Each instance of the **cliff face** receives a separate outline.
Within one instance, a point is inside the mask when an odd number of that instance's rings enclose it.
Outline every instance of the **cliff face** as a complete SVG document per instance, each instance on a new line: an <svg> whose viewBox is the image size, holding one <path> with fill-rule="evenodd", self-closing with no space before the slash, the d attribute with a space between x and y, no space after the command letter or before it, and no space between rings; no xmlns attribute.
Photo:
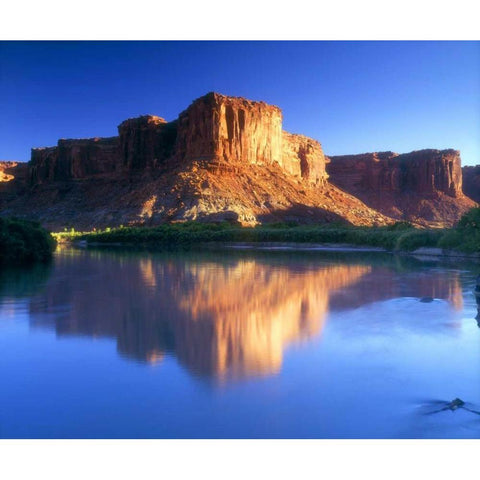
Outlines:
<svg viewBox="0 0 480 480"><path fill-rule="evenodd" d="M397 219L441 225L453 224L474 203L463 195L459 152L452 150L426 150L400 155L390 152L334 157L330 163L317 140L282 131L282 113L278 107L241 98L209 93L195 101L171 123L151 114L126 120L119 125L117 137L58 141L58 146L32 149L32 158L27 167L18 165L3 168L2 179L16 178L15 183L0 181L1 215L18 215L39 220L52 229L71 227L86 229L127 224L154 224L167 221L204 220L233 220L249 225L271 221L294 221L303 222L344 221L360 225L385 224Z"/></svg>
<svg viewBox="0 0 480 480"><path fill-rule="evenodd" d="M422 223L422 220L451 224L458 220L463 213L474 205L462 192L462 175L460 153L455 150L437 150L429 149L402 154L391 152L383 152L330 157L328 171L331 181L340 188L358 197L368 205L393 218Z"/></svg>
<svg viewBox="0 0 480 480"><path fill-rule="evenodd" d="M36 148L32 149L32 154L29 166L29 184L34 185L73 180L113 173L119 168L119 146L118 137L105 138L79 139L72 140L60 139L56 147Z"/></svg>
<svg viewBox="0 0 480 480"><path fill-rule="evenodd" d="M240 164L270 165L276 162L282 164L282 114L280 108L261 102L254 102L241 98L224 96L214 93L210 93L192 103L189 108L180 114L178 121L178 134L176 146L176 156L179 161L204 160Z"/></svg>
<svg viewBox="0 0 480 480"><path fill-rule="evenodd" d="M463 191L467 196L475 201L475 202L480 203L480 164L475 166L466 166L462 168Z"/></svg>
<svg viewBox="0 0 480 480"><path fill-rule="evenodd" d="M322 150L320 143L308 137L301 135L288 133L284 131L282 138L282 164L284 169L293 175L314 184L325 185L328 178L326 170L326 165L327 161Z"/></svg>
<svg viewBox="0 0 480 480"><path fill-rule="evenodd" d="M118 126L120 150L119 154L122 160L122 165L125 170L142 171L140 170L161 168L172 155L176 136L176 122L168 123L162 118L155 116L148 115L126 120Z"/></svg>
<svg viewBox="0 0 480 480"><path fill-rule="evenodd" d="M57 147L33 148L29 177L31 185L82 179L105 174L153 171L161 171L190 164L194 162L202 162L206 167L236 170L251 165L266 166L279 165L286 173L306 182L323 185L326 180L325 159L321 146L317 141L301 135L293 135L282 131L282 116L280 108L263 103L211 93L196 100L173 122L167 122L158 116L148 115L126 120L118 126L119 137L72 140L59 140Z"/></svg>
<svg viewBox="0 0 480 480"><path fill-rule="evenodd" d="M11 161L0 161L0 208L4 207L4 204L25 192L26 185L26 181L28 174L28 163Z"/></svg>
<svg viewBox="0 0 480 480"><path fill-rule="evenodd" d="M462 181L460 161L460 152L453 150L422 150L404 154L397 154L393 152L383 152L330 157L331 161L328 170L333 182L349 191L356 190L365 192L372 191L391 191L399 193L412 192L424 196L441 192L454 198L462 195Z"/></svg>

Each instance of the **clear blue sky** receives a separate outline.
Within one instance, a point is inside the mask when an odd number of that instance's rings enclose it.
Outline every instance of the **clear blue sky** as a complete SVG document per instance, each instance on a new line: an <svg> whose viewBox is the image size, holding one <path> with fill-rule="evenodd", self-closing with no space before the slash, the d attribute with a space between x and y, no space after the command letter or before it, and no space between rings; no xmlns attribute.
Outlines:
<svg viewBox="0 0 480 480"><path fill-rule="evenodd" d="M56 145L57 139L117 135L116 127L123 119L148 113L172 120L196 98L210 91L272 103L283 109L285 130L310 136L320 141L326 154L333 155L389 150L401 153L424 148L453 148L461 150L463 164L480 164L480 42L0 42L0 160L29 160L30 147Z"/></svg>

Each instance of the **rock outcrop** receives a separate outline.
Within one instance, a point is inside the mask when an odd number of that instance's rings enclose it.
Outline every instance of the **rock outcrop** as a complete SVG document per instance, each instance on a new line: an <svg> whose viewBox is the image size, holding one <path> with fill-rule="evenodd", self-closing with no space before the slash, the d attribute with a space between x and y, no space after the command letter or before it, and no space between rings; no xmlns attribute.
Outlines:
<svg viewBox="0 0 480 480"><path fill-rule="evenodd" d="M153 169L163 167L172 155L176 137L176 122L167 123L164 119L157 116L147 115L136 118L129 119L121 123L118 128L119 134L119 142L120 150L119 155L122 160L122 167L128 171L141 171L147 169Z"/></svg>
<svg viewBox="0 0 480 480"><path fill-rule="evenodd" d="M252 164L259 165L271 165L276 162L282 166L282 114L280 108L261 102L257 102L235 97L228 97L214 93L210 93L192 103L185 111L180 114L178 121L178 133L176 145L176 156L178 162L197 160L203 160L246 165Z"/></svg>
<svg viewBox="0 0 480 480"><path fill-rule="evenodd" d="M282 154L282 162L284 169L293 175L314 184L324 186L328 178L326 167L327 160L322 150L320 143L308 137L301 135L288 133L283 131Z"/></svg>
<svg viewBox="0 0 480 480"><path fill-rule="evenodd" d="M0 208L20 195L24 194L26 188L28 171L28 165L22 162L8 161L0 161Z"/></svg>
<svg viewBox="0 0 480 480"><path fill-rule="evenodd" d="M210 93L194 101L175 121L168 122L159 116L147 115L126 120L119 125L117 137L73 140L60 139L55 147L33 148L30 164L3 167L2 179L16 178L15 182L0 181L1 215L17 215L38 220L51 229L70 227L86 229L133 224L156 224L162 222L193 220L215 221L226 220L250 225L272 221L318 222L343 221L360 225L386 224L400 218L422 224L449 225L457 221L461 214L474 203L462 194L459 152L452 150L425 150L402 155L389 152L338 157L326 158L318 141L305 136L282 131L282 112L278 107L242 98Z"/></svg>
<svg viewBox="0 0 480 480"><path fill-rule="evenodd" d="M428 149L402 154L391 152L382 152L330 157L330 162L327 167L331 182L340 188L354 195L371 207L393 218L423 224L453 225L463 213L473 206L473 202L463 194L460 152L453 150L438 150Z"/></svg>
<svg viewBox="0 0 480 480"><path fill-rule="evenodd" d="M148 115L126 120L119 125L117 137L59 141L57 146L32 149L32 158L29 163L25 194L4 205L2 215L19 215L36 219L51 229L70 227L86 229L125 224L154 224L167 221L199 220L210 221L228 220L250 225L272 221L322 222L333 220L365 225L389 223L389 219L369 208L360 201L329 184L325 166L327 162L319 142L307 137L282 131L282 113L278 107L241 98L210 93L193 102L175 121L168 122L158 116Z"/></svg>
<svg viewBox="0 0 480 480"><path fill-rule="evenodd" d="M63 182L78 179L83 179L111 173L116 171L119 167L119 147L118 136L108 138L76 139L59 139L57 147L33 148L29 165L29 184L32 186L57 182Z"/></svg>
<svg viewBox="0 0 480 480"><path fill-rule="evenodd" d="M475 202L480 203L480 164L475 166L466 166L462 168L463 191L467 196L475 201Z"/></svg>

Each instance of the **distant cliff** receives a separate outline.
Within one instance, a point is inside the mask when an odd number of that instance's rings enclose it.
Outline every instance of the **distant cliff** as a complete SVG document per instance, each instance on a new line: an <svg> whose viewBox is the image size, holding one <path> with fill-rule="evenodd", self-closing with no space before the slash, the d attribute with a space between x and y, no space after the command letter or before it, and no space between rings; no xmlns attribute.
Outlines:
<svg viewBox="0 0 480 480"><path fill-rule="evenodd" d="M26 189L28 172L28 164L23 162L7 161L0 161L0 210L9 202L24 194Z"/></svg>
<svg viewBox="0 0 480 480"><path fill-rule="evenodd" d="M465 194L476 202L480 204L480 164L475 166L466 166L462 168L463 190Z"/></svg>
<svg viewBox="0 0 480 480"><path fill-rule="evenodd" d="M474 203L462 193L462 174L460 152L453 150L438 150L428 149L402 154L391 152L382 152L330 157L328 168L331 182L343 190L354 195L371 207L392 218L422 223L454 224L464 212L473 207Z"/></svg>
<svg viewBox="0 0 480 480"><path fill-rule="evenodd" d="M34 219L53 229L71 228L86 229L135 224L154 224L189 220L210 221L228 220L250 225L274 221L319 222L339 221L360 225L382 225L400 219L422 224L451 225L474 203L463 195L459 152L452 150L426 150L400 155L388 152L326 158L319 142L306 136L285 132L282 128L282 112L278 107L261 102L210 93L196 100L173 121L168 122L159 116L147 115L125 120L118 127L118 136L108 138L60 139L55 147L33 148L29 165L6 163L0 168L0 215L14 215Z"/></svg>

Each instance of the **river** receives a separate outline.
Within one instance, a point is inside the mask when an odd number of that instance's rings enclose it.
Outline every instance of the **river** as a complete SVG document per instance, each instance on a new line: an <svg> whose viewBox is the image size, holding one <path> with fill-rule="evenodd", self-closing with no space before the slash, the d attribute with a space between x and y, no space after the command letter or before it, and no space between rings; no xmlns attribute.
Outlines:
<svg viewBox="0 0 480 480"><path fill-rule="evenodd" d="M0 438L480 438L480 332L473 290L480 266L472 263L451 263L378 253L229 250L175 253L153 253L111 249L67 249L58 250L51 265L0 271ZM459 397L467 408L447 409L448 403Z"/></svg>

